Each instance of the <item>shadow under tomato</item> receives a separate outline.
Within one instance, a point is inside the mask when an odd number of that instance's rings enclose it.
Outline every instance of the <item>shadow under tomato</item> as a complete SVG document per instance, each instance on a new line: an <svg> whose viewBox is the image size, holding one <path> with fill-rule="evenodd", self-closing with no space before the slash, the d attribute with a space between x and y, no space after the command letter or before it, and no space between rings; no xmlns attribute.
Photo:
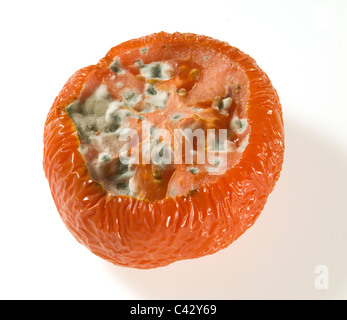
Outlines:
<svg viewBox="0 0 347 320"><path fill-rule="evenodd" d="M243 235L227 248L212 255L196 259L177 262L166 267L148 270L139 270L114 266L105 261L105 269L119 281L124 282L136 299L332 299L347 298L347 203L346 199L347 183L347 155L340 146L320 133L314 132L288 118L285 124L286 140L285 160L281 176L262 213L254 225ZM317 287L317 277L322 277L328 286L324 288ZM323 274L315 273L316 267L324 265L329 273Z"/></svg>

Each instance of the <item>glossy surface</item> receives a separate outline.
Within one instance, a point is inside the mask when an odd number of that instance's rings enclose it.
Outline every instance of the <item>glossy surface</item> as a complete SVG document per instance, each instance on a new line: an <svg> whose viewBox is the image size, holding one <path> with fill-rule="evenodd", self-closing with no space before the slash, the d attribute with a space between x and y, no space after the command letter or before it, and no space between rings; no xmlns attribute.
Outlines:
<svg viewBox="0 0 347 320"><path fill-rule="evenodd" d="M194 258L213 253L229 245L253 224L263 208L279 176L283 160L284 136L281 106L276 92L267 76L248 55L225 43L207 37L190 34L172 34L160 33L127 42L113 48L109 52L97 65L81 69L70 78L56 99L47 116L44 134L44 168L56 206L65 224L79 242L85 245L95 254L115 264L139 268L151 268L166 265L178 260ZM229 170L215 182L207 184L188 195L154 201L140 200L126 196L113 196L105 191L101 185L92 180L83 157L78 150L79 144L76 129L64 109L80 95L84 84L93 71L109 65L115 56L130 50L169 44L167 43L191 47L197 46L202 53L206 48L230 60L244 77L245 81L242 85L248 87L249 95L246 103L247 121L251 128L249 143L237 165ZM154 61L158 58L153 54Z"/></svg>

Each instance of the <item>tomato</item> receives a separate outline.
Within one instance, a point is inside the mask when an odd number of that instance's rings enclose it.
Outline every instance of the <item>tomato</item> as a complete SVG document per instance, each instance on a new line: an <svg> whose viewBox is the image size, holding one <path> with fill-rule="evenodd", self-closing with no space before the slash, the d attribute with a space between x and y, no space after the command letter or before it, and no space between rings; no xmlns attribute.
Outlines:
<svg viewBox="0 0 347 320"><path fill-rule="evenodd" d="M196 258L213 253L228 246L253 225L263 208L280 175L284 153L284 129L281 105L277 94L268 77L248 55L224 42L200 35L176 33L172 34L162 32L126 42L114 47L96 64L77 71L67 82L55 100L48 114L44 130L44 148L43 167L58 211L64 223L77 240L95 254L117 265L138 268L152 268L167 265L179 260ZM188 129L206 134L204 139L185 140L181 147L190 146L192 157L187 154L173 164L144 161L145 157L139 154L146 146L148 135L156 140L149 140L163 155L167 151L172 160L179 140L173 139L178 131ZM137 152L126 151L127 156L137 156L141 163L121 161L124 154L123 149L129 141L120 139L121 133L131 129L138 135L136 140L130 139L133 147L138 146ZM207 144L209 130L223 131L227 140L222 149L206 144L202 154L197 151L201 141ZM200 155L206 160L215 159L214 163L206 164L197 160Z"/></svg>

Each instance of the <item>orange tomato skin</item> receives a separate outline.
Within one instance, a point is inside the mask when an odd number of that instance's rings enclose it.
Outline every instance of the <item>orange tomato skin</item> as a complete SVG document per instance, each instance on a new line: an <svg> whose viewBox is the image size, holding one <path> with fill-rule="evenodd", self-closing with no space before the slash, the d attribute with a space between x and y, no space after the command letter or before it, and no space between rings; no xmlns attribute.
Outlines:
<svg viewBox="0 0 347 320"><path fill-rule="evenodd" d="M251 57L224 42L193 34L167 33L162 32L138 39L128 41L111 49L97 65L84 68L76 72L67 82L55 100L48 114L44 130L44 146L43 167L58 211L64 223L77 240L98 256L117 265L144 269L165 266L178 260L195 258L210 254L228 246L253 225L263 208L279 177L283 162L284 148L284 130L281 105L277 94L268 77L257 65ZM107 66L118 53L148 45L160 45L167 43L178 43L186 45L198 44L201 48L209 47L233 60L248 78L249 98L247 102L247 116L251 129L249 143L239 163L219 178L216 182L203 186L190 194L155 201L141 200L126 196L113 196L105 191L102 186L91 178L84 159L78 150L79 142L74 125L64 109L78 97L88 76L93 70Z"/></svg>

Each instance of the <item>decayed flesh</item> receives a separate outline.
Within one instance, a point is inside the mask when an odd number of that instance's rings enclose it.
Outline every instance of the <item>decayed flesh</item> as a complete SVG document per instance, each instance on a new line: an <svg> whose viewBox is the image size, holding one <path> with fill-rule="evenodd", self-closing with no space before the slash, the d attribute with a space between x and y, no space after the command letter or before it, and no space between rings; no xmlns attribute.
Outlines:
<svg viewBox="0 0 347 320"><path fill-rule="evenodd" d="M84 157L92 178L103 185L106 190L114 195L126 195L141 199L156 200L188 193L198 189L201 185L217 180L220 169L226 170L236 165L247 145L250 131L245 106L248 95L247 83L242 74L233 63L217 53L203 49L165 46L161 48L146 47L130 51L115 57L106 70L97 70L90 75L78 99L67 107L67 113L76 126L80 142L80 152ZM193 131L197 129L203 130L206 137L209 130L214 129L218 138L218 129L225 129L227 133L227 141L225 146L220 146L217 139L213 145L206 144L204 164L199 162L196 152L197 148L193 141L190 162L183 156L182 163L175 163L174 158L179 139L175 140L176 129ZM140 162L121 159L122 148L130 142L120 138L132 129L137 131L138 139L131 140L137 150L150 152L156 149L161 157L159 161L144 161L141 154L137 155ZM162 135L161 128L170 133L169 137ZM188 143L186 140L180 150Z"/></svg>

